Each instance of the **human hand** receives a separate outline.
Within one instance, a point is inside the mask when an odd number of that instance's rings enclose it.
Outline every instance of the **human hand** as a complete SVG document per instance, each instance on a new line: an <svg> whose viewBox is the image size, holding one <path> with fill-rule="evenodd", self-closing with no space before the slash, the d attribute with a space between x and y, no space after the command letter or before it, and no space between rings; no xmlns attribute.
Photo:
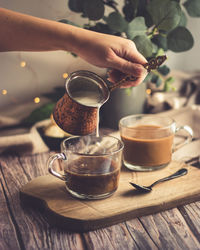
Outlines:
<svg viewBox="0 0 200 250"><path fill-rule="evenodd" d="M147 62L143 55L139 53L133 41L117 36L107 35L90 31L86 31L86 33L83 32L79 48L76 52L79 56L88 62L99 67L109 68L108 78L111 82L116 83L118 82L127 75L131 75L137 78L135 81L124 82L120 87L128 87L135 86L141 83L147 75L147 70L143 67Z"/></svg>
<svg viewBox="0 0 200 250"><path fill-rule="evenodd" d="M39 18L31 16L0 8L0 23L4 23L0 28L1 37L0 42L0 51L42 51L63 50L73 52L75 53L88 62L97 66L110 69L109 74L109 80L114 83L118 83L124 76L129 75L136 77L136 81L127 82L123 83L123 87L135 86L142 82L146 76L147 72L143 66L147 63L146 59L139 53L133 41L121 37L99 33L67 24Z"/></svg>
<svg viewBox="0 0 200 250"><path fill-rule="evenodd" d="M42 51L63 50L73 52L91 64L101 67L110 69L109 74L109 80L114 83L118 82L127 75L131 75L138 78L137 80L129 83L125 82L122 87L136 86L143 81L147 73L143 66L147 61L137 50L135 44L130 40L121 37L104 34L88 30L67 24L39 18L0 8L0 22L5 24L0 26L0 32L2 36L0 40L0 51Z"/></svg>

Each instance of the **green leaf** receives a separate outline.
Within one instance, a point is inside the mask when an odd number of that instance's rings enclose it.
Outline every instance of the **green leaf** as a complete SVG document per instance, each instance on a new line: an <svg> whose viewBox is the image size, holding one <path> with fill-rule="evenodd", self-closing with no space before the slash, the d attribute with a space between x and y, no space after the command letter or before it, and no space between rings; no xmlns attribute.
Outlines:
<svg viewBox="0 0 200 250"><path fill-rule="evenodd" d="M162 83L162 79L158 76L160 75L152 74L151 82L156 84L156 87L159 87Z"/></svg>
<svg viewBox="0 0 200 250"><path fill-rule="evenodd" d="M110 29L108 25L100 22L97 23L93 26L91 26L87 29L94 31L106 34L114 34L114 31Z"/></svg>
<svg viewBox="0 0 200 250"><path fill-rule="evenodd" d="M83 5L84 1L82 0L69 0L68 2L68 6L70 10L78 13L83 12Z"/></svg>
<svg viewBox="0 0 200 250"><path fill-rule="evenodd" d="M171 89L171 83L170 85L167 81L164 85L163 91L165 92L169 92Z"/></svg>
<svg viewBox="0 0 200 250"><path fill-rule="evenodd" d="M127 28L128 28L128 24L126 20L124 19L120 13L116 12L111 12L113 13L110 13L106 20L107 20L107 23L109 27L113 30L117 32L126 32Z"/></svg>
<svg viewBox="0 0 200 250"><path fill-rule="evenodd" d="M153 46L149 38L148 37L143 35L144 36L136 36L133 40L135 43L138 50L143 56L147 58L152 56Z"/></svg>
<svg viewBox="0 0 200 250"><path fill-rule="evenodd" d="M84 0L83 11L84 9L84 14L91 20L97 20L101 19L104 15L105 8L102 0Z"/></svg>
<svg viewBox="0 0 200 250"><path fill-rule="evenodd" d="M76 58L77 56L78 58L78 55L72 52L71 51L71 55Z"/></svg>
<svg viewBox="0 0 200 250"><path fill-rule="evenodd" d="M151 80L153 76L153 75L150 71L149 75L148 73L144 80L144 82L151 82Z"/></svg>
<svg viewBox="0 0 200 250"><path fill-rule="evenodd" d="M154 74L153 75L150 71L149 75L148 73L144 80L144 82L153 82L151 81Z"/></svg>
<svg viewBox="0 0 200 250"><path fill-rule="evenodd" d="M79 25L75 24L75 23L70 21L66 19L62 19L60 20L59 21L59 22L72 25L74 26L81 27Z"/></svg>
<svg viewBox="0 0 200 250"><path fill-rule="evenodd" d="M146 2L148 1L144 0L139 0L138 6L138 10L137 15L140 16L146 16L146 11L147 3Z"/></svg>
<svg viewBox="0 0 200 250"><path fill-rule="evenodd" d="M145 22L147 26L147 27L151 27L153 24L153 22L151 16L147 10L147 0L139 0L138 7L137 16L141 16L145 17Z"/></svg>
<svg viewBox="0 0 200 250"><path fill-rule="evenodd" d="M25 118L23 122L26 124L33 124L39 121L50 118L51 113L52 114L55 104L56 103L50 103L46 104L38 108L33 111L32 112L27 118Z"/></svg>
<svg viewBox="0 0 200 250"><path fill-rule="evenodd" d="M173 29L177 26L180 21L181 13L181 9L179 5L180 4L175 1L167 0L153 0L148 4L147 9L154 23L159 30L162 30L169 31Z"/></svg>
<svg viewBox="0 0 200 250"><path fill-rule="evenodd" d="M186 9L188 13L191 17L200 17L200 1L198 0L188 0L183 4Z"/></svg>
<svg viewBox="0 0 200 250"><path fill-rule="evenodd" d="M167 40L166 36L164 36L159 34L155 36L154 36L152 40L152 42L156 44L159 48L161 48L165 51L169 50L168 49L167 44Z"/></svg>
<svg viewBox="0 0 200 250"><path fill-rule="evenodd" d="M122 10L125 16L125 19L129 22L133 20L136 16L137 13L138 3L139 0L128 0L127 2L126 0L124 6Z"/></svg>
<svg viewBox="0 0 200 250"><path fill-rule="evenodd" d="M166 82L169 83L173 83L174 82L174 78L173 77L169 77L165 80L165 84Z"/></svg>
<svg viewBox="0 0 200 250"><path fill-rule="evenodd" d="M170 70L169 67L168 67L165 65L162 66L157 69L159 73L160 73L165 76L169 74Z"/></svg>
<svg viewBox="0 0 200 250"><path fill-rule="evenodd" d="M152 74L151 81L152 83L156 83L157 79L158 79L158 75Z"/></svg>
<svg viewBox="0 0 200 250"><path fill-rule="evenodd" d="M160 56L166 55L165 54L165 53L163 49L162 48L158 48L157 55L156 53L155 57Z"/></svg>
<svg viewBox="0 0 200 250"><path fill-rule="evenodd" d="M156 87L158 87L162 84L162 80L159 76L156 82Z"/></svg>
<svg viewBox="0 0 200 250"><path fill-rule="evenodd" d="M173 77L169 77L165 80L164 85L163 91L167 92L173 89L172 83L174 82L174 78Z"/></svg>
<svg viewBox="0 0 200 250"><path fill-rule="evenodd" d="M187 24L187 18L184 12L182 10L181 12L181 16L179 24L176 26L184 26L184 28Z"/></svg>
<svg viewBox="0 0 200 250"><path fill-rule="evenodd" d="M194 44L194 40L192 35L188 29L184 27L178 27L173 30L167 35L167 40L168 48L174 52L180 52L188 50L192 48Z"/></svg>
<svg viewBox="0 0 200 250"><path fill-rule="evenodd" d="M128 38L132 40L135 37L141 35L145 35L145 34L147 30L147 28L145 24L145 20L144 17L137 17L133 19L128 25L127 31L126 33Z"/></svg>

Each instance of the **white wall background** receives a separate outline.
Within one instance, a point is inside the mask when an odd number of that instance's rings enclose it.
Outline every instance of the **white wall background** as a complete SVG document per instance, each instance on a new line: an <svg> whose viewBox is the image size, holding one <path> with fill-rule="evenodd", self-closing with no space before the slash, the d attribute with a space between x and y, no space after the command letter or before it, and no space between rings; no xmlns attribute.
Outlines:
<svg viewBox="0 0 200 250"><path fill-rule="evenodd" d="M20 112L22 116L29 113L32 109L41 104L34 104L32 99L36 96L39 96L43 93L50 91L56 86L64 86L65 81L62 76L66 71L68 73L80 69L87 69L102 74L103 70L90 65L79 59L78 61L68 53L63 51L58 51L54 52L6 52L0 53L0 90L5 89L9 92L7 95L2 95L0 91L0 114L7 115L16 115ZM66 17L71 20L81 22L78 13L77 15L69 11L67 7L67 0L8 0L0 0L0 6L6 8L35 16L54 20L58 20ZM168 53L168 60L167 64L172 68L184 71L193 71L200 70L199 60L200 54L200 18L189 18L188 26L194 36L195 42L195 46L190 51L183 53ZM20 64L22 61L26 61L26 67L21 68ZM21 106L24 107L24 102L26 105L23 112L21 110ZM17 110L18 106L20 111Z"/></svg>

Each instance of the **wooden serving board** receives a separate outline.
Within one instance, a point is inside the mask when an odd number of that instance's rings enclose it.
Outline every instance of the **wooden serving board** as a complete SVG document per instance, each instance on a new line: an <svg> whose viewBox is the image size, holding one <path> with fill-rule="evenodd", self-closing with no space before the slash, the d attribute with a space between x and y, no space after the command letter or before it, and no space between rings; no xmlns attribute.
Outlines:
<svg viewBox="0 0 200 250"><path fill-rule="evenodd" d="M121 172L119 188L111 197L100 200L81 200L74 198L66 191L64 182L50 175L41 176L27 183L20 191L20 196L24 202L42 209L50 224L63 227L70 231L83 232L97 229L115 224L137 217L150 214L192 202L200 199L200 187L199 183L200 179L200 169L177 162L172 162L170 165L163 169L152 172L133 172L123 167ZM132 188L129 181L144 185L148 185L158 179L169 175L173 173L181 167L185 167L189 170L187 175L159 184L153 188L152 192L144 194L140 193Z"/></svg>

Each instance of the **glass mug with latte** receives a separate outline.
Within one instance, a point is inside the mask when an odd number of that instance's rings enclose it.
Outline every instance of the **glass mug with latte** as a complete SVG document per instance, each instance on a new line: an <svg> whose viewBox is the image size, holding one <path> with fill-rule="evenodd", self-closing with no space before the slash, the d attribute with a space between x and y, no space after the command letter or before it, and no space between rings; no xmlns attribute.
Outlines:
<svg viewBox="0 0 200 250"><path fill-rule="evenodd" d="M119 122L120 135L124 145L123 160L124 164L128 169L136 171L151 171L155 170L160 169L166 166L171 162L172 154L175 151L179 148L188 143L192 140L193 134L192 128L186 125L182 126L177 126L175 121L171 118L166 116L144 115L133 115L122 118ZM177 144L174 143L174 138L175 134L180 131L184 131L184 140Z"/></svg>

